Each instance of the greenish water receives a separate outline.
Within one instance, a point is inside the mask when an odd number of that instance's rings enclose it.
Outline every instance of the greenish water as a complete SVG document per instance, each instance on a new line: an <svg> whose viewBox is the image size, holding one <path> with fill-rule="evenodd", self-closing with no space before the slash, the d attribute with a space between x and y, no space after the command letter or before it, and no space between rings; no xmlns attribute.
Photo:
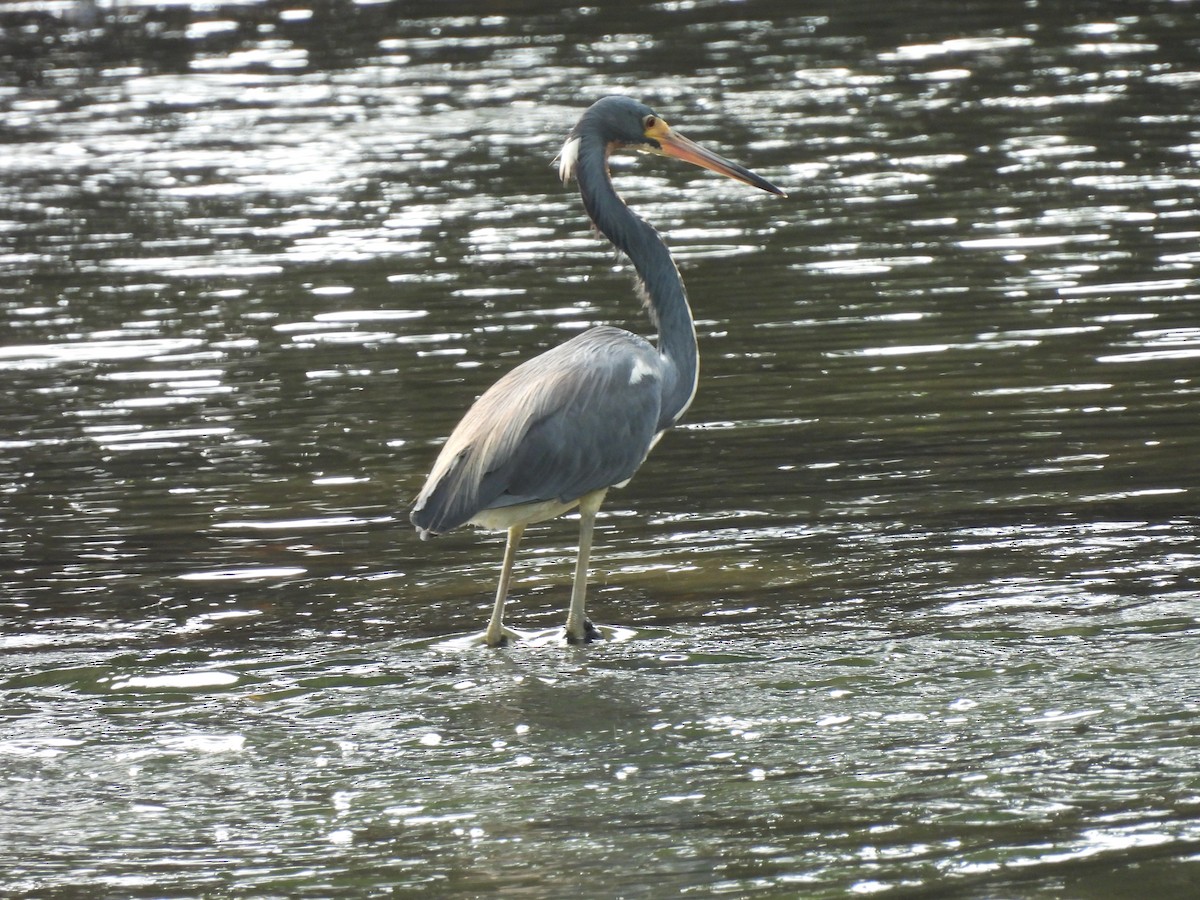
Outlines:
<svg viewBox="0 0 1200 900"><path fill-rule="evenodd" d="M0 11L0 404L0 895L18 897L582 896L587 897L1193 897L1200 877L1197 455L1200 87L1195 3L1050 7L981 2L947 6L745 2L502 8L464 3L435 18L395 4L301 7L18 4ZM702 383L685 425L662 441L627 489L612 492L598 523L590 611L629 639L580 649L546 644L489 652L453 644L485 624L503 541L471 532L418 542L406 512L444 438L472 399L511 366L597 322L649 332L623 271L550 165L570 124L597 95L637 94L684 132L788 189L784 202L663 159L620 158L613 171L624 198L659 227L679 259L698 320ZM563 623L576 537L574 518L529 530L508 619L525 630Z"/></svg>

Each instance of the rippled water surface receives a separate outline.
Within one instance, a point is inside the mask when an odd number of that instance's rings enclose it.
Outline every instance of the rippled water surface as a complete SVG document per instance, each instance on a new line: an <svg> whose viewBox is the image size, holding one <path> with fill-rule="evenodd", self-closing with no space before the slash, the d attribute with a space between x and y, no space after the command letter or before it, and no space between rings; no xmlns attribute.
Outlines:
<svg viewBox="0 0 1200 900"><path fill-rule="evenodd" d="M0 10L0 690L0 893L14 897L588 896L1194 897L1200 883L1200 546L1200 278L1200 7L1195 3L751 3L445 4L445 14L415 19L412 4L6 4ZM450 641L484 626L502 540L468 532L419 543L406 508L467 403L512 365L600 321L648 332L624 268L591 230L551 163L569 126L592 99L612 91L637 95L692 137L784 186L786 201L663 159L618 157L613 168L624 198L659 227L679 259L697 316L703 371L695 405L625 490L612 492L599 523L590 611L629 639L576 649L549 642L483 652ZM563 622L576 537L574 517L530 530L513 589L510 624L536 630Z"/></svg>

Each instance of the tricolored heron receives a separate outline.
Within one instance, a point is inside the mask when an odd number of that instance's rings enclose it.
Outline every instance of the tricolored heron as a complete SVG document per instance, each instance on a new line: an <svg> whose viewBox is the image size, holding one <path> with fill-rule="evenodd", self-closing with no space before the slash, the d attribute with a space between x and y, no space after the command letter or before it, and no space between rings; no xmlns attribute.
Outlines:
<svg viewBox="0 0 1200 900"><path fill-rule="evenodd" d="M703 148L679 134L647 106L624 96L609 96L594 102L571 130L560 154L560 174L564 182L576 178L586 212L598 230L632 261L651 320L658 328L657 347L639 335L609 326L597 326L511 370L476 400L446 441L412 509L411 519L423 539L468 524L508 532L493 612L483 638L488 646L500 646L516 634L503 626L503 613L516 551L525 527L579 508L581 533L565 636L570 643L588 642L599 632L585 617L585 592L594 520L608 489L626 485L661 436L679 421L694 397L698 379L698 351L693 321L681 276L665 244L650 225L630 211L613 188L607 160L613 150L629 148L677 158L780 196L785 193L758 175Z"/></svg>

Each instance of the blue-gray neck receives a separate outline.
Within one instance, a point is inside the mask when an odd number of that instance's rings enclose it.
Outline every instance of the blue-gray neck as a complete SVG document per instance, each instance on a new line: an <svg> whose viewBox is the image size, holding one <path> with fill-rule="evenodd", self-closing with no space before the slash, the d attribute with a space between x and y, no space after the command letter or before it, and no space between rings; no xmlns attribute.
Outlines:
<svg viewBox="0 0 1200 900"><path fill-rule="evenodd" d="M600 139L580 136L575 173L586 211L598 229L633 262L652 323L658 330L658 351L664 362L663 398L659 423L660 430L674 424L690 403L696 388L698 373L698 351L693 320L682 279L668 249L654 228L630 210L615 191L608 173L606 146Z"/></svg>

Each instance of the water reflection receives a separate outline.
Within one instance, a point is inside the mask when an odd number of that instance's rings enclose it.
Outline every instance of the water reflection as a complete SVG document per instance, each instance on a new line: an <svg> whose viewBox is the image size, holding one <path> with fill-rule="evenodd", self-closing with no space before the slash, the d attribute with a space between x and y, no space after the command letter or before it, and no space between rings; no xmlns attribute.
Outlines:
<svg viewBox="0 0 1200 900"><path fill-rule="evenodd" d="M1 11L0 359L7 430L0 436L0 646L3 893L12 896L335 893L351 882L390 892L661 895L818 896L901 890L1032 896L1188 895L1195 867L1196 474L1197 126L1193 4L1149 4L1131 11L977 3L944 15L851 2L813 16L782 2L458 9L417 19L407 4L182 6L17 3ZM614 166L623 196L660 227L680 260L699 319L702 385L686 425L667 439L598 525L595 614L636 634L593 653L534 645L497 655L447 650L445 638L476 629L491 592L497 539L472 535L420 546L403 525L403 509L464 404L512 365L598 321L648 331L608 250L593 237L550 163L563 133L589 99L618 89L650 100L692 137L738 156L790 190L788 205L745 203L712 178L630 158ZM558 624L575 540L571 524L532 534L512 613L529 630Z"/></svg>

